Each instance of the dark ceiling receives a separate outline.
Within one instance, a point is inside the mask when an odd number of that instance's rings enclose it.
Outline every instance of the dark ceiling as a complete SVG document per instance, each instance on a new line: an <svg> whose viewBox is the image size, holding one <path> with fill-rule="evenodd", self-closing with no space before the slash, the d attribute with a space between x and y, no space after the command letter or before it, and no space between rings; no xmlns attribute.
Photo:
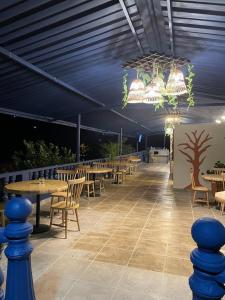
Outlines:
<svg viewBox="0 0 225 300"><path fill-rule="evenodd" d="M193 63L195 72L194 89L196 101L196 107L188 110L182 101L179 110L185 122L212 122L224 109L225 101L225 0L127 0L23 0L0 0L0 112L17 114L55 122L76 123L77 114L81 113L83 125L118 132L122 126L124 133L134 135L138 132L150 134L162 131L164 126L164 116L173 109L168 106L156 112L151 105L128 105L126 109L121 108L123 70L121 65L129 59L154 51L186 57Z"/></svg>

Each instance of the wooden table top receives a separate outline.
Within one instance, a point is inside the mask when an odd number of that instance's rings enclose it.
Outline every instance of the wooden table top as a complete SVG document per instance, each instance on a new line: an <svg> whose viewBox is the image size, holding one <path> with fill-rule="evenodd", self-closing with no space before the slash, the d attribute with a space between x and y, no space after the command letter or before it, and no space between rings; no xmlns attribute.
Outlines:
<svg viewBox="0 0 225 300"><path fill-rule="evenodd" d="M126 166L130 166L134 165L130 162L126 161L112 161L108 162L105 162L100 164L107 166L108 164L108 166L112 165L113 166L118 166L116 165L120 166L121 165Z"/></svg>
<svg viewBox="0 0 225 300"><path fill-rule="evenodd" d="M204 174L206 175L202 175L202 178L209 181L216 181L220 182L223 181L223 176L219 174Z"/></svg>
<svg viewBox="0 0 225 300"><path fill-rule="evenodd" d="M44 183L41 183L40 180L31 180L27 181L23 181L7 184L5 187L6 191L12 193L21 194L26 193L45 194L49 194L55 192L67 190L68 186L67 182L66 181L56 180L44 180Z"/></svg>
<svg viewBox="0 0 225 300"><path fill-rule="evenodd" d="M109 173L113 171L113 169L111 168L91 168L84 170L87 172L85 173L92 174L100 174Z"/></svg>
<svg viewBox="0 0 225 300"><path fill-rule="evenodd" d="M140 162L142 160L139 158L130 158L129 161L132 162Z"/></svg>
<svg viewBox="0 0 225 300"><path fill-rule="evenodd" d="M215 195L215 199L218 200L224 200L225 202L225 191L219 191L221 192L216 192Z"/></svg>

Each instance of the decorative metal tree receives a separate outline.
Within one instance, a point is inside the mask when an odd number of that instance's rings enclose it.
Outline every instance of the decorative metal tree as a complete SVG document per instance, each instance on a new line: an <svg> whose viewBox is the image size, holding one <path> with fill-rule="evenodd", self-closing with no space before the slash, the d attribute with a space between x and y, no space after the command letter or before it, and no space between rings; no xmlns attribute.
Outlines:
<svg viewBox="0 0 225 300"><path fill-rule="evenodd" d="M193 170L193 174L195 182L195 184L201 186L200 182L199 181L199 177L200 167L204 161L206 157L206 155L202 157L202 156L211 145L206 143L213 138L209 136L210 135L205 133L205 130L203 130L198 134L197 130L191 132L191 134L185 133L186 137L187 137L188 141L177 145L184 148L179 150L187 159L185 160L191 164L192 164ZM190 154L191 151L194 155ZM186 150L190 150L189 153ZM192 185L190 185L186 187L190 187Z"/></svg>

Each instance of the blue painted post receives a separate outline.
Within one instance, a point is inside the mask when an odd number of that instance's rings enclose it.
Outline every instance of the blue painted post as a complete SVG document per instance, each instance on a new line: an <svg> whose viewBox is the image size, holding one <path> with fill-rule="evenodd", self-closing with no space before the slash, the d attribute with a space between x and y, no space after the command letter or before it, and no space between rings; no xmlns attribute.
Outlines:
<svg viewBox="0 0 225 300"><path fill-rule="evenodd" d="M194 271L189 280L189 284L191 289L193 293L193 300L221 300L225 293L225 289L223 284L225 283L225 257L221 251L220 253L220 249L225 243L225 229L224 225L217 220L212 218L203 218L196 220L192 227L192 236L198 247L191 252L191 262L193 263Z"/></svg>
<svg viewBox="0 0 225 300"><path fill-rule="evenodd" d="M4 249L3 243L7 242L6 241L6 239L4 235L4 229L2 226L0 229L0 260L2 256L3 247ZM4 289L3 291L2 286L4 282L4 277L1 267L0 270L0 300L4 300Z"/></svg>
<svg viewBox="0 0 225 300"><path fill-rule="evenodd" d="M33 249L31 244L29 241L29 236L33 229L33 226L27 222L27 218L32 211L32 206L31 202L27 199L20 197L13 197L7 204L5 208L5 214L9 220L9 224L5 227L4 233L8 244L5 250L5 254L8 259L7 277L5 297L5 300L35 300L31 267L31 261L30 256Z"/></svg>

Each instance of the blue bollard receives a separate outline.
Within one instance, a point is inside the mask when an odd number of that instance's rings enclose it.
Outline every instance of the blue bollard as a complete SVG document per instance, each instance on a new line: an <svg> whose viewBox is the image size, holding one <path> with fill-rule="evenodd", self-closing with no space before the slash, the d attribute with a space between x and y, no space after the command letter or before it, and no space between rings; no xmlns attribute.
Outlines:
<svg viewBox="0 0 225 300"><path fill-rule="evenodd" d="M6 239L4 235L4 229L2 226L0 229L0 260L2 257L2 252L4 248L4 245L3 245L6 241ZM4 277L1 267L0 270L0 300L4 300L4 289L3 291L2 286L4 282Z"/></svg>
<svg viewBox="0 0 225 300"><path fill-rule="evenodd" d="M7 204L5 208L5 214L9 220L9 224L5 228L4 235L8 244L5 250L5 254L8 259L7 278L6 285L5 300L35 300L31 267L31 261L30 256L33 249L31 244L29 241L29 236L33 229L33 226L29 223L26 220L32 211L32 206L31 202L27 199L20 197L15 197L10 200Z"/></svg>
<svg viewBox="0 0 225 300"><path fill-rule="evenodd" d="M194 222L192 229L192 236L198 247L192 251L190 257L193 264L194 271L189 280L189 284L191 289L193 293L193 300L221 300L225 293L224 282L225 284L225 256L220 252L220 248L225 244L225 229L224 225L217 220L212 218L201 218Z"/></svg>

